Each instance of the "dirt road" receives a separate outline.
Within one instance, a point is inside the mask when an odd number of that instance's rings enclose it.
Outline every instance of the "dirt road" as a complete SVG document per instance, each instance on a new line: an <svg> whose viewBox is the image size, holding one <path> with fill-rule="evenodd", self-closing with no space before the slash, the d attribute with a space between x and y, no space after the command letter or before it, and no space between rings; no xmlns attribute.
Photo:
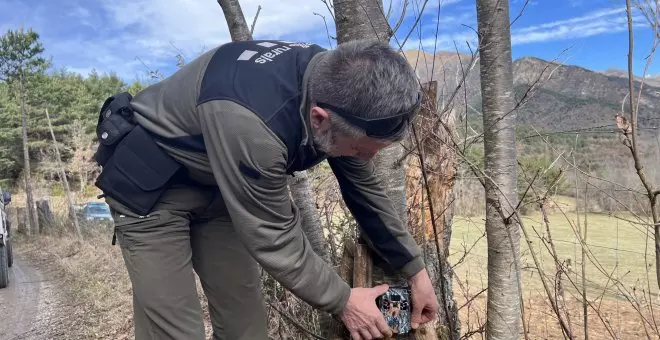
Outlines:
<svg viewBox="0 0 660 340"><path fill-rule="evenodd" d="M15 255L14 262L10 270L10 283L8 287L0 290L0 339L8 340L31 339L29 340L53 339L52 331L58 328L52 328L60 316L55 311L59 304L59 298L54 287L55 282L44 279L44 275L29 263L19 258Z"/></svg>

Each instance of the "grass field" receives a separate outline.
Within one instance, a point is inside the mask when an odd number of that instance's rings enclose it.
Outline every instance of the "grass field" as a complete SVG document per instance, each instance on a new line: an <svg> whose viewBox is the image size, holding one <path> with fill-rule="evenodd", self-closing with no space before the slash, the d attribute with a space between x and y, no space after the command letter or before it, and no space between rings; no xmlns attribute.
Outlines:
<svg viewBox="0 0 660 340"><path fill-rule="evenodd" d="M588 307L588 332L591 339L659 339L660 335L651 329L654 317L660 320L660 308L656 278L652 228L624 221L636 219L631 214L619 214L618 218L602 214L590 213L580 216L580 229L584 230L586 217L588 258L585 263ZM91 320L84 320L92 331L106 334L105 338L117 338L130 333L130 324L123 313L130 311L129 288L117 247L109 246L109 236L80 245L72 239L56 243L52 237L41 237L25 245L29 252L56 262L73 284L69 284L77 298L88 302L90 311L103 310L115 316L120 309L123 316L104 319L105 325L91 325ZM483 217L454 217L450 260L455 273L453 284L455 299L460 309L462 334L474 332L470 339L485 339L483 332L477 332L486 321L487 245ZM556 197L549 216L550 231L560 262L570 264L568 277L563 278L572 330L577 338L583 338L583 317L581 291L582 253L578 236L575 209L572 198ZM523 238L520 242L524 312L529 339L563 339L562 335L526 243ZM548 234L541 215L538 213L524 217L524 225L531 239L531 246L541 263L550 288L554 294L556 267L546 245ZM109 271L121 277L121 288L105 285ZM51 198L53 211L66 211L66 205L62 198ZM654 316L650 313L649 300L653 302ZM58 247L47 247L46 244L58 244ZM20 204L20 195L16 195L16 203ZM106 300L115 301L106 305ZM107 268L99 272L96 268Z"/></svg>
<svg viewBox="0 0 660 340"><path fill-rule="evenodd" d="M629 339L648 338L644 327L654 323L648 304L649 300L653 303L656 314L660 313L656 278L652 228L622 220L635 220L634 215L620 214L616 217L600 214L589 213L580 217L580 228L584 231L586 218L587 238L587 256L585 264L587 300L592 303L588 308L589 335L595 338L612 338ZM481 291L487 288L487 244L483 218L454 217L450 262L455 270L454 291L459 308ZM559 261L570 264L568 277L563 278L573 331L577 334L583 334L583 315L581 301L582 250L580 245L576 215L567 202L560 201L557 208L548 216L551 236L557 252ZM521 263L524 307L531 339L563 339L530 252L530 248L521 234ZM557 270L547 242L548 232L539 213L524 217L524 225L530 237L530 244L542 267L553 295ZM485 318L485 291L461 310L463 333L478 328ZM658 334L648 328L650 338L660 338ZM482 338L479 333L472 338Z"/></svg>

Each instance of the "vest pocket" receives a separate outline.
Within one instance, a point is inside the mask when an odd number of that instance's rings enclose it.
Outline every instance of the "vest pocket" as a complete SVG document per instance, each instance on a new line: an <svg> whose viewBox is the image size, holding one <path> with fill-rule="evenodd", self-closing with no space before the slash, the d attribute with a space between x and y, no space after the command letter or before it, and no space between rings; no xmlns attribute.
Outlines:
<svg viewBox="0 0 660 340"><path fill-rule="evenodd" d="M167 190L169 181L182 166L155 143L152 137L139 124L121 140L103 168L103 170L97 179L96 184L106 195L115 199L140 215L145 215L149 213L164 191Z"/></svg>

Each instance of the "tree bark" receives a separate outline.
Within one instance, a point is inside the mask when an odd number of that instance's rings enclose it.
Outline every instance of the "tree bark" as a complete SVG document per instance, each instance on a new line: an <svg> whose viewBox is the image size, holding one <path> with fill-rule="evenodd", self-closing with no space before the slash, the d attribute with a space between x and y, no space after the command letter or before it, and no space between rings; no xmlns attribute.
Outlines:
<svg viewBox="0 0 660 340"><path fill-rule="evenodd" d="M289 177L289 188L294 202L299 210L301 217L301 226L315 253L321 257L328 265L333 264L330 255L326 248L326 243L320 218L315 202L316 202L311 183L306 171L294 172L295 177ZM330 314L321 311L317 311L319 315L319 326L322 337L329 337L332 333L332 329L336 327Z"/></svg>
<svg viewBox="0 0 660 340"><path fill-rule="evenodd" d="M16 232L21 233L28 233L28 219L25 207L16 207Z"/></svg>
<svg viewBox="0 0 660 340"><path fill-rule="evenodd" d="M24 78L22 72L19 73L20 97L20 106L22 122L22 138L24 162L24 176L26 196L27 219L26 228L26 234L30 236L33 232L38 233L39 231L39 224L34 201L32 186L30 161L27 132L28 128L27 114L25 108L25 99Z"/></svg>
<svg viewBox="0 0 660 340"><path fill-rule="evenodd" d="M355 265L356 245L352 243L344 243L342 254L338 271L339 276L352 287L354 287L353 276L355 271L354 269ZM331 319L330 322L330 327L328 330L329 334L322 334L323 337L333 340L341 340L349 338L350 335L342 323Z"/></svg>
<svg viewBox="0 0 660 340"><path fill-rule="evenodd" d="M337 32L337 39L339 44L354 40L365 39L376 39L389 42L391 35L391 30L383 12L383 5L381 0L352 0L334 3ZM406 155L402 143L395 143L389 147L384 149L375 157L374 162L377 174L386 187L387 192L403 224L408 225L408 214L406 206L406 162L399 162ZM378 284L382 282L400 284L407 284L405 278L385 272L374 264L372 284ZM400 339L433 339L437 337L432 324L427 323L417 331L407 335L398 337Z"/></svg>
<svg viewBox="0 0 660 340"><path fill-rule="evenodd" d="M382 11L383 6L381 0L348 0L334 3L337 32L337 39L339 44L353 40L366 39L378 39L382 41L389 41L391 37L391 31Z"/></svg>
<svg viewBox="0 0 660 340"><path fill-rule="evenodd" d="M69 216L74 224L75 231L77 237L81 238L82 234L75 211L74 205L66 175L66 172L61 160L59 149L57 145L57 141L53 130L50 118L48 109L46 109L46 114L47 120L55 151L56 151L56 157L61 178L65 192L68 204L68 210Z"/></svg>
<svg viewBox="0 0 660 340"><path fill-rule="evenodd" d="M481 59L480 69L483 113L485 160L486 226L488 250L488 290L486 339L520 339L521 304L519 285L519 250L520 228L513 215L517 199L517 176L514 98L512 69L509 0L477 0L477 12L479 43L479 51Z"/></svg>
<svg viewBox="0 0 660 340"><path fill-rule="evenodd" d="M308 176L305 170L300 172L295 172L293 177L289 177L289 187L293 200L300 212L301 218L301 226L315 253L325 260L328 265L332 263L329 253L326 248L326 243L318 211L315 202L315 196Z"/></svg>
<svg viewBox="0 0 660 340"><path fill-rule="evenodd" d="M407 158L408 168L406 178L407 204L409 208L409 227L418 243L424 246L429 275L434 285L441 307L438 314L440 332L443 339L460 339L460 323L457 306L453 296L451 267L448 261L454 210L454 186L457 167L455 150L451 147L452 143L450 131L453 131L456 111L452 110L440 117L437 111L437 94L438 84L436 80L423 85L425 94L419 116L415 119L413 135L415 142L413 149L417 156Z"/></svg>
<svg viewBox="0 0 660 340"><path fill-rule="evenodd" d="M367 246L362 244L357 244L355 250L354 260L353 283L353 287L372 287L372 272L373 266L369 251Z"/></svg>
<svg viewBox="0 0 660 340"><path fill-rule="evenodd" d="M232 41L241 41L252 40L252 35L247 24L239 2L238 0L217 0L222 9L231 35Z"/></svg>
<svg viewBox="0 0 660 340"><path fill-rule="evenodd" d="M49 201L45 200L38 200L36 203L36 207L38 219L40 221L41 231L44 231L52 228L54 224L54 219L52 211L50 207Z"/></svg>

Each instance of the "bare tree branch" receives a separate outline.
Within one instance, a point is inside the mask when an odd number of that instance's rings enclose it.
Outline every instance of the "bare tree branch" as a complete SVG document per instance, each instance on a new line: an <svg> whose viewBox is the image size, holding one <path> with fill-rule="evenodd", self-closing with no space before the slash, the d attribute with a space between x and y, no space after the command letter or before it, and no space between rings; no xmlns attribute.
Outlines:
<svg viewBox="0 0 660 340"><path fill-rule="evenodd" d="M216 0L222 9L231 35L232 41L243 41L252 40L252 36L246 22L242 9L238 0Z"/></svg>
<svg viewBox="0 0 660 340"><path fill-rule="evenodd" d="M328 38L329 46L331 49L333 48L332 43L332 38L330 34L329 30L325 16L315 12L313 12L313 14L319 16L323 19L326 31L326 33Z"/></svg>
<svg viewBox="0 0 660 340"><path fill-rule="evenodd" d="M634 84L633 63L634 43L633 26L632 9L630 0L626 0L626 7L628 27L628 37L629 43L628 50L628 77L629 95L630 123L631 144L627 145L631 152L634 163L634 166L640 181L646 190L650 205L655 231L656 276L657 283L660 288L660 213L658 209L657 202L658 194L656 194L660 189L654 189L646 176L639 154L638 148L637 125L638 107L635 102ZM654 38L653 52L657 46L657 38ZM641 95L641 88L643 82L640 86L640 94L637 98L638 102ZM655 27L657 32L657 24ZM651 58L649 56L649 63Z"/></svg>
<svg viewBox="0 0 660 340"><path fill-rule="evenodd" d="M336 21L333 10L334 8L330 1L326 0L321 0L321 2L325 4L327 9L331 16L333 20L333 22L337 22Z"/></svg>
<svg viewBox="0 0 660 340"><path fill-rule="evenodd" d="M258 8L252 24L251 27L250 32L253 37L254 34L254 29L259 15L262 8L261 5L258 5Z"/></svg>

